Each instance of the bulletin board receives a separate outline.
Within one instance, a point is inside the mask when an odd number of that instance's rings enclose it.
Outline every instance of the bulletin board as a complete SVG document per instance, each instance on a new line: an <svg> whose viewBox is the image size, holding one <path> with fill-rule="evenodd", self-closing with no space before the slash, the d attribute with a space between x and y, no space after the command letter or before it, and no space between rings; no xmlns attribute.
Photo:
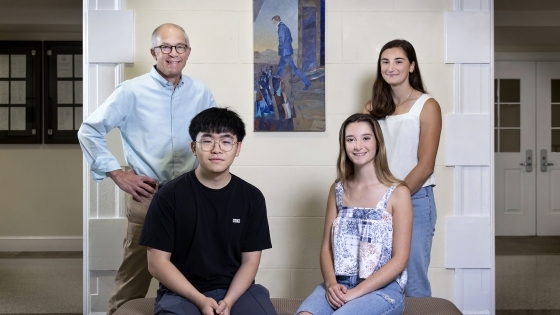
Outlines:
<svg viewBox="0 0 560 315"><path fill-rule="evenodd" d="M83 120L83 66L82 41L45 41L44 44L44 80L45 105L44 143L78 143L77 132Z"/></svg>
<svg viewBox="0 0 560 315"><path fill-rule="evenodd" d="M41 78L42 41L0 41L0 143L5 144L15 143L20 144L42 143L41 111L42 107Z"/></svg>

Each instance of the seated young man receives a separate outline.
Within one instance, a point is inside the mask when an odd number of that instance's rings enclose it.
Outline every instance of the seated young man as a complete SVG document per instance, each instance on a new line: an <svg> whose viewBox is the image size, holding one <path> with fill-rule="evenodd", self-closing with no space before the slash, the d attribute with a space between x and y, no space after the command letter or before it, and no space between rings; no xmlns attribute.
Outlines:
<svg viewBox="0 0 560 315"><path fill-rule="evenodd" d="M205 315L224 314L276 314L266 288L253 282L261 259L261 250L271 248L271 244L264 197L260 190L229 172L229 168L240 152L245 132L244 123L236 113L224 108L210 108L201 112L192 119L188 132L193 140L191 148L199 163L195 170L180 176L163 186L155 195L148 211L139 243L148 247L148 261L149 271L160 283L155 306L155 314L201 314Z"/></svg>

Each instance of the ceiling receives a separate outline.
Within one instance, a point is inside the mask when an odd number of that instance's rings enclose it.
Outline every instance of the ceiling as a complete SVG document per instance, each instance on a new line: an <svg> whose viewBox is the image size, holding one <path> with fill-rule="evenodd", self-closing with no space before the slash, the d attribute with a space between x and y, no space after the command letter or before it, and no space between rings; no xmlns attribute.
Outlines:
<svg viewBox="0 0 560 315"><path fill-rule="evenodd" d="M556 0L494 0L494 42L496 51L519 51L560 52L560 1Z"/></svg>
<svg viewBox="0 0 560 315"><path fill-rule="evenodd" d="M82 33L82 22L83 18L82 9L82 0L13 0L0 0L0 35L10 34L11 37L17 36L18 33L59 33Z"/></svg>
<svg viewBox="0 0 560 315"><path fill-rule="evenodd" d="M522 11L547 10L560 10L560 1L556 0L494 0L494 11L505 11L509 10Z"/></svg>
<svg viewBox="0 0 560 315"><path fill-rule="evenodd" d="M494 18L494 38L496 51L560 51L560 0L494 0L495 13ZM60 35L65 33L77 35L82 33L82 0L0 0L0 38L7 37L2 35L9 34L12 39L17 38L18 34L51 33Z"/></svg>

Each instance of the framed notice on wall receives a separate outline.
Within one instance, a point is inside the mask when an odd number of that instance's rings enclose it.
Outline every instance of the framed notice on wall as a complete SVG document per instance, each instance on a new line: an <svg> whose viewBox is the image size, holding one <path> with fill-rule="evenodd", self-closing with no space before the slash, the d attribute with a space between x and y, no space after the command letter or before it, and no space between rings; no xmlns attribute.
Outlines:
<svg viewBox="0 0 560 315"><path fill-rule="evenodd" d="M83 116L83 80L82 41L45 41L44 44L44 72L45 110L44 139L45 143L78 143L77 132L82 122Z"/></svg>
<svg viewBox="0 0 560 315"><path fill-rule="evenodd" d="M20 143L24 144L41 143L41 106L42 102L41 93L41 67L42 45L41 41L0 41L0 143Z"/></svg>

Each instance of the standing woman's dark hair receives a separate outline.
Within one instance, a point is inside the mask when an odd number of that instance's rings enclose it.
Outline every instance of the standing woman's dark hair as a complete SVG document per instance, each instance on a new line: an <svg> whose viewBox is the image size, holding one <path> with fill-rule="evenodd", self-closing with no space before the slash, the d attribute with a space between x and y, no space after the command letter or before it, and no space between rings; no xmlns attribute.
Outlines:
<svg viewBox="0 0 560 315"><path fill-rule="evenodd" d="M427 93L423 84L417 59L414 47L407 41L403 39L395 39L385 44L380 51L377 63L377 75L372 90L372 100L370 104L369 112L375 119L382 119L394 113L396 105L393 99L393 95L391 87L383 78L381 71L381 56L385 50L398 47L403 50L410 63L414 65L414 69L409 75L408 79L410 84L414 89L423 93Z"/></svg>
<svg viewBox="0 0 560 315"><path fill-rule="evenodd" d="M397 178L405 181L410 190L414 215L412 241L407 268L408 272L408 280L404 291L407 296L420 297L431 296L431 287L428 276L431 249L437 215L433 192L436 181L434 171L442 124L441 110L437 101L426 93L422 80L415 50L410 42L402 39L397 39L387 43L382 47L377 64L377 76L372 88L372 99L364 106L364 112L377 119L382 130L387 152L387 159L391 173Z"/></svg>

